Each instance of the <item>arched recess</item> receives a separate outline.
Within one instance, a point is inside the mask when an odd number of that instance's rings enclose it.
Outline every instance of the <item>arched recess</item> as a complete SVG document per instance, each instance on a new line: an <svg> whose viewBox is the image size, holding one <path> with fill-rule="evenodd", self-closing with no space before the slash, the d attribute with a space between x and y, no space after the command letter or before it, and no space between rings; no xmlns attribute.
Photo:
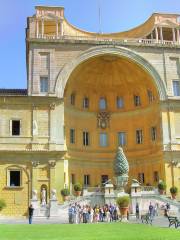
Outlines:
<svg viewBox="0 0 180 240"><path fill-rule="evenodd" d="M76 67L80 64L86 61L91 58L98 56L106 54L119 56L127 58L131 60L140 66L148 73L151 75L154 82L158 90L160 100L166 100L167 96L167 93L165 85L156 69L145 59L133 51L123 47L118 46L114 46L105 45L91 48L84 52L64 66L64 68L60 71L56 81L55 89L56 95L57 97L62 98L64 97L64 91L68 80L71 74Z"/></svg>

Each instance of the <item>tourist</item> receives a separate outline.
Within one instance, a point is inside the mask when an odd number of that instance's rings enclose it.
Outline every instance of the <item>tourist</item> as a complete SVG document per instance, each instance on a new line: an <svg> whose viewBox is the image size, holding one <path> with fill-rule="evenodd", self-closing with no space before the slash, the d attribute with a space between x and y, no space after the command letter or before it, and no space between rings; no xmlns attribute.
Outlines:
<svg viewBox="0 0 180 240"><path fill-rule="evenodd" d="M152 222L154 209L152 203L150 201L149 208L149 213L150 219Z"/></svg>
<svg viewBox="0 0 180 240"><path fill-rule="evenodd" d="M28 209L29 219L29 224L32 224L32 220L34 209L32 204L31 203Z"/></svg>
<svg viewBox="0 0 180 240"><path fill-rule="evenodd" d="M73 209L70 203L68 211L69 223L73 224L71 223L73 223Z"/></svg>

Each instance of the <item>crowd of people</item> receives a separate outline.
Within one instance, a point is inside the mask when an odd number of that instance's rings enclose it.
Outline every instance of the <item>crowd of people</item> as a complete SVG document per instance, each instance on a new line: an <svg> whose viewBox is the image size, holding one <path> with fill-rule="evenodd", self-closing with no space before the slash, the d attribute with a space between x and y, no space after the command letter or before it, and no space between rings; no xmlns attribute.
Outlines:
<svg viewBox="0 0 180 240"><path fill-rule="evenodd" d="M69 208L68 213L69 219L69 223L77 223L75 224L82 223L91 223L106 222L110 222L119 220L120 216L119 208L117 206L113 205L107 205L107 204L101 207L97 205L96 204L93 208L89 205L84 205L82 206L76 203L74 205L70 205Z"/></svg>

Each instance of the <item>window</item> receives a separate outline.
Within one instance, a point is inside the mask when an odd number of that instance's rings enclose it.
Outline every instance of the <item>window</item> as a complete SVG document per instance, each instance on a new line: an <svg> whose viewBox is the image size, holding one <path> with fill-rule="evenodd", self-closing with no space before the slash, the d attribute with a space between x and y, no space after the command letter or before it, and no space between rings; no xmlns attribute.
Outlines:
<svg viewBox="0 0 180 240"><path fill-rule="evenodd" d="M173 90L174 96L180 96L180 81L178 80L173 80Z"/></svg>
<svg viewBox="0 0 180 240"><path fill-rule="evenodd" d="M107 133L100 133L100 146L102 147L106 147L107 145Z"/></svg>
<svg viewBox="0 0 180 240"><path fill-rule="evenodd" d="M75 129L70 129L70 143L73 144L75 143Z"/></svg>
<svg viewBox="0 0 180 240"><path fill-rule="evenodd" d="M71 183L74 184L75 184L75 174L71 174Z"/></svg>
<svg viewBox="0 0 180 240"><path fill-rule="evenodd" d="M21 185L21 171L19 170L8 170L8 186L13 187L20 187Z"/></svg>
<svg viewBox="0 0 180 240"><path fill-rule="evenodd" d="M136 106L140 106L141 104L140 96L136 95L134 95L134 105Z"/></svg>
<svg viewBox="0 0 180 240"><path fill-rule="evenodd" d="M149 103L153 102L154 98L153 94L151 90L147 90L147 92Z"/></svg>
<svg viewBox="0 0 180 240"><path fill-rule="evenodd" d="M119 146L123 146L126 145L126 133L124 132L118 132L118 144Z"/></svg>
<svg viewBox="0 0 180 240"><path fill-rule="evenodd" d="M151 127L151 140L154 141L156 140L157 136L157 131L156 127Z"/></svg>
<svg viewBox="0 0 180 240"><path fill-rule="evenodd" d="M104 98L100 98L99 102L99 106L100 110L103 110L107 108L106 104L107 105L106 103L106 99Z"/></svg>
<svg viewBox="0 0 180 240"><path fill-rule="evenodd" d="M89 108L89 98L85 97L83 100L83 108L85 109Z"/></svg>
<svg viewBox="0 0 180 240"><path fill-rule="evenodd" d="M119 109L124 107L124 102L122 97L117 97L116 102L117 108Z"/></svg>
<svg viewBox="0 0 180 240"><path fill-rule="evenodd" d="M84 185L86 186L90 185L90 175L84 175Z"/></svg>
<svg viewBox="0 0 180 240"><path fill-rule="evenodd" d="M108 181L108 175L101 175L101 183L104 184Z"/></svg>
<svg viewBox="0 0 180 240"><path fill-rule="evenodd" d="M84 146L88 146L89 144L89 132L84 131L83 134L83 144Z"/></svg>
<svg viewBox="0 0 180 240"><path fill-rule="evenodd" d="M72 93L70 97L70 101L71 105L75 105L75 93Z"/></svg>
<svg viewBox="0 0 180 240"><path fill-rule="evenodd" d="M138 144L142 144L143 140L143 137L142 130L136 130L136 143Z"/></svg>
<svg viewBox="0 0 180 240"><path fill-rule="evenodd" d="M48 91L48 77L40 77L40 92L43 93L47 93Z"/></svg>
<svg viewBox="0 0 180 240"><path fill-rule="evenodd" d="M138 176L138 180L141 184L145 183L145 180L144 173L139 173Z"/></svg>
<svg viewBox="0 0 180 240"><path fill-rule="evenodd" d="M20 134L20 129L21 125L20 127L21 123L20 125L21 121L19 120L11 120L11 135L14 136L19 136Z"/></svg>
<svg viewBox="0 0 180 240"><path fill-rule="evenodd" d="M158 171L154 171L154 175L153 173L154 178L154 182L159 182L159 175Z"/></svg>

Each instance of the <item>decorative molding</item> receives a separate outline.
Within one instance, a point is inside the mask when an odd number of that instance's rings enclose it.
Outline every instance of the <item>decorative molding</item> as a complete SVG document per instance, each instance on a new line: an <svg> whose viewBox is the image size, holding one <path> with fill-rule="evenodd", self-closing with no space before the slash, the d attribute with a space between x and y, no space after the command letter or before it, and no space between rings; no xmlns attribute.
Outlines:
<svg viewBox="0 0 180 240"><path fill-rule="evenodd" d="M56 166L56 161L55 160L51 160L49 161L48 162L50 167L53 168Z"/></svg>
<svg viewBox="0 0 180 240"><path fill-rule="evenodd" d="M31 164L32 162L32 167L36 168L39 164L39 161L32 161Z"/></svg>

